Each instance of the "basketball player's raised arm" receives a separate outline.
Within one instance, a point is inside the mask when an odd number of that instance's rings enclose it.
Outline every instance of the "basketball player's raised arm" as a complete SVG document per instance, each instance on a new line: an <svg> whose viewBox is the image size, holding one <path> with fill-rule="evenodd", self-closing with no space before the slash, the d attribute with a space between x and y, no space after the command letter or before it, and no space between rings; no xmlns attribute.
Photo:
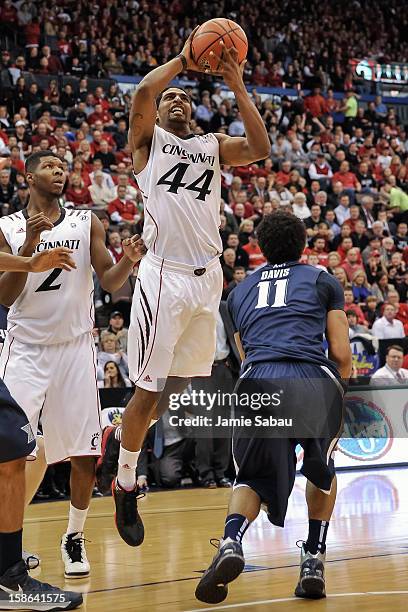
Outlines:
<svg viewBox="0 0 408 612"><path fill-rule="evenodd" d="M216 134L220 147L220 162L233 166L249 164L266 158L270 155L271 145L265 125L256 107L249 96L243 81L242 74L245 60L240 66L237 61L238 53L235 48L228 49L224 48L222 59L218 57L221 73L225 82L234 93L237 104L244 123L246 137L233 137L222 134Z"/></svg>
<svg viewBox="0 0 408 612"><path fill-rule="evenodd" d="M142 258L145 252L144 243L138 234L122 242L124 255L118 263L114 264L105 244L105 231L102 224L96 215L92 214L91 233L91 262L100 282L102 288L107 292L111 293L122 287L127 280L133 269L135 264Z"/></svg>
<svg viewBox="0 0 408 612"><path fill-rule="evenodd" d="M343 380L348 381L351 375L352 367L352 359L349 336L349 328L346 313L342 310L330 310L327 315L326 337L329 345L328 353L329 357L336 365L340 373Z"/></svg>
<svg viewBox="0 0 408 612"><path fill-rule="evenodd" d="M191 70L200 71L191 58L189 53L193 32L185 43L181 53L163 65L156 68L147 74L139 84L133 96L129 119L128 139L132 153L134 166L136 171L143 169L147 162L155 125L157 112L156 98L170 83L178 74L187 68Z"/></svg>

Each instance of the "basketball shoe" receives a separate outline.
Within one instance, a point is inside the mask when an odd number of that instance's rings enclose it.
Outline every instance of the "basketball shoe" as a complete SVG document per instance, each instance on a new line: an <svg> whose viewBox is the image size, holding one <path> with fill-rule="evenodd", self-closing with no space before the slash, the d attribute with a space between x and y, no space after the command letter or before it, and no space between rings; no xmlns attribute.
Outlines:
<svg viewBox="0 0 408 612"><path fill-rule="evenodd" d="M61 553L65 568L64 574L65 578L78 579L88 577L90 573L90 565L86 554L84 534L78 531L77 533L67 534L63 534L61 542Z"/></svg>
<svg viewBox="0 0 408 612"><path fill-rule="evenodd" d="M318 552L315 554L306 551L304 541L301 548L300 571L299 581L295 590L295 596L303 598L317 599L326 597L324 571L325 553Z"/></svg>
<svg viewBox="0 0 408 612"><path fill-rule="evenodd" d="M117 474L120 448L120 442L115 435L118 427L109 426L104 429L102 437L101 448L101 455L98 459L96 467L96 483L100 492L106 494L110 492L113 481Z"/></svg>
<svg viewBox="0 0 408 612"><path fill-rule="evenodd" d="M47 583L41 582L30 577L28 573L25 561L21 560L6 571L0 578L0 610L40 610L49 612L75 609L83 603L83 599L81 594L62 590Z"/></svg>
<svg viewBox="0 0 408 612"><path fill-rule="evenodd" d="M127 491L121 488L116 479L112 483L112 494L114 499L116 512L115 513L115 521L120 537L130 546L135 547L141 545L144 539L144 526L137 507L137 501L145 496L145 493L140 490L137 485L132 491Z"/></svg>
<svg viewBox="0 0 408 612"><path fill-rule="evenodd" d="M243 571L245 564L242 547L240 543L229 538L224 540L220 540L218 544L218 550L210 566L204 573L196 589L195 594L196 598L202 602L214 604L222 602L227 597L228 591L227 584L236 579ZM212 539L211 544L217 546Z"/></svg>

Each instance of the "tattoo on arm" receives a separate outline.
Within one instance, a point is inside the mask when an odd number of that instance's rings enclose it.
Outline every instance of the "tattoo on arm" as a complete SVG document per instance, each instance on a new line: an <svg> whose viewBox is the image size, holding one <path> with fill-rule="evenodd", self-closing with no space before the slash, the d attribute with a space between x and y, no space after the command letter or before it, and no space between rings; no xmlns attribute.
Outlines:
<svg viewBox="0 0 408 612"><path fill-rule="evenodd" d="M134 125L137 119L138 120L142 120L143 118L143 114L136 112L134 113L133 113L130 119L130 130L132 130L135 135L139 134L142 129L142 127L140 126L136 126Z"/></svg>

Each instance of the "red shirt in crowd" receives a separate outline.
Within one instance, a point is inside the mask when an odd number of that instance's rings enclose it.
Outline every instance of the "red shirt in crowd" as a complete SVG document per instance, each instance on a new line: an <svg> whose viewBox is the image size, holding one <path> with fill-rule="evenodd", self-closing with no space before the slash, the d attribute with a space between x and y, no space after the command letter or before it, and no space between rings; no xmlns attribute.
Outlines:
<svg viewBox="0 0 408 612"><path fill-rule="evenodd" d="M307 256L310 255L315 255L317 256L319 261L319 265L321 265L327 268L328 266L328 252L324 251L317 251L316 249L307 247L303 251L301 263L307 263Z"/></svg>
<svg viewBox="0 0 408 612"><path fill-rule="evenodd" d="M253 207L251 203L248 201L247 200L244 204L245 210L244 215L244 219L251 217L254 213ZM236 203L234 202L235 203L231 203L231 207L233 210L234 212Z"/></svg>
<svg viewBox="0 0 408 612"><path fill-rule="evenodd" d="M281 170L276 174L276 182L278 182L284 185L285 187L290 181L290 173L287 173Z"/></svg>
<svg viewBox="0 0 408 612"><path fill-rule="evenodd" d="M77 191L72 188L68 188L65 195L67 201L73 202L76 206L87 205L92 204L92 199L89 191L87 187L83 187L80 191Z"/></svg>
<svg viewBox="0 0 408 612"><path fill-rule="evenodd" d="M127 221L133 222L135 216L138 212L137 208L134 203L130 200L126 200L125 202L118 198L117 198L108 204L108 214L111 215L116 212L119 213L121 218Z"/></svg>
<svg viewBox="0 0 408 612"><path fill-rule="evenodd" d="M249 258L249 270L253 270L259 266L265 264L267 260L264 256L258 244L252 244L248 243L242 247L244 251L248 254Z"/></svg>
<svg viewBox="0 0 408 612"><path fill-rule="evenodd" d="M304 101L304 105L306 110L310 112L313 117L319 117L325 114L326 110L326 102L323 96L319 95L314 95L306 97Z"/></svg>
<svg viewBox="0 0 408 612"><path fill-rule="evenodd" d="M111 117L110 113L105 110L104 110L100 113L99 113L95 111L88 116L87 121L90 125L93 125L96 121L101 120L104 124L110 122L112 119L112 115Z"/></svg>
<svg viewBox="0 0 408 612"><path fill-rule="evenodd" d="M354 173L350 172L345 172L345 173L338 171L333 176L332 181L333 185L338 181L340 181L345 189L349 188L356 189L358 182L356 177Z"/></svg>
<svg viewBox="0 0 408 612"><path fill-rule="evenodd" d="M346 260L345 262L341 264L341 266L345 271L348 279L351 283L352 281L353 276L357 270L364 270L362 264L360 263L351 264Z"/></svg>

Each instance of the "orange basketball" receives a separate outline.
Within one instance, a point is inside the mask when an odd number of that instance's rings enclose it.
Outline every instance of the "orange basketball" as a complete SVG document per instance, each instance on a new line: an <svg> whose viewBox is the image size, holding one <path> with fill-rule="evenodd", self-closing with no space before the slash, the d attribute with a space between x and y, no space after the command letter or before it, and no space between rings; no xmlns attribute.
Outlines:
<svg viewBox="0 0 408 612"><path fill-rule="evenodd" d="M221 40L227 48L235 47L238 52L238 62L241 63L246 57L248 49L248 43L246 35L243 29L234 21L224 18L216 18L208 21L201 25L193 36L191 46L193 58L196 63L205 69L210 69L212 73L218 71L218 60L210 56L210 52L213 51L220 57L222 56L222 49Z"/></svg>

